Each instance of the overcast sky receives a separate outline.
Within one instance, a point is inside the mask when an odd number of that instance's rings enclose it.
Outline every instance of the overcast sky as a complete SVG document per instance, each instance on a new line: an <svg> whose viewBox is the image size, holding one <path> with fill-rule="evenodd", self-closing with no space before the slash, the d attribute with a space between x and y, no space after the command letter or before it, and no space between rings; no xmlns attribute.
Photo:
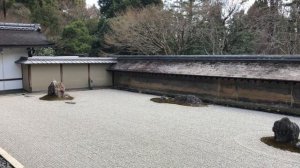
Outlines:
<svg viewBox="0 0 300 168"><path fill-rule="evenodd" d="M94 3L97 7L98 6L98 2L97 1L99 0L86 0L86 2L88 6L92 6Z"/></svg>

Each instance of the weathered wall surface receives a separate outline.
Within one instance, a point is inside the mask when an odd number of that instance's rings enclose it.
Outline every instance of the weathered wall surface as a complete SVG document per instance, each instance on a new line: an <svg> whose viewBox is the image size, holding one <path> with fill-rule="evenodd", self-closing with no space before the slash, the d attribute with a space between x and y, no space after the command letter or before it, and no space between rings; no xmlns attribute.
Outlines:
<svg viewBox="0 0 300 168"><path fill-rule="evenodd" d="M43 65L35 64L32 65L22 65L23 77L23 81L24 89L29 92L42 91L46 91L52 80L62 81L67 89L76 89L91 88L104 87L108 87L112 85L112 80L111 73L106 70L111 64L89 64L91 65L85 64L41 64ZM89 75L90 79L93 82L89 82Z"/></svg>
<svg viewBox="0 0 300 168"><path fill-rule="evenodd" d="M112 86L112 78L111 73L106 70L111 66L108 64L90 64L90 77L92 81L91 85L93 86L91 87L105 87Z"/></svg>
<svg viewBox="0 0 300 168"><path fill-rule="evenodd" d="M22 66L22 70L23 82L22 80L23 85L23 89L27 91L31 91L30 83L28 82L30 82L29 79L30 79L29 72L29 66L23 65Z"/></svg>
<svg viewBox="0 0 300 168"><path fill-rule="evenodd" d="M300 83L295 82L263 80L227 78L209 77L178 75L171 75L130 72L122 72L114 71L114 88L133 90L143 92L172 95L177 94L193 94L198 96L207 101L219 104L223 104L253 109L285 113L290 113L300 115Z"/></svg>
<svg viewBox="0 0 300 168"><path fill-rule="evenodd" d="M67 65L63 65L63 82L66 88L70 89L87 88L88 88L88 66L85 64L80 64L76 65L72 64L71 65L65 64Z"/></svg>
<svg viewBox="0 0 300 168"><path fill-rule="evenodd" d="M32 90L30 91L40 91L47 90L49 85L53 80L60 81L60 65L30 65L30 69L29 71L30 75L28 76L32 79L28 79L30 80L30 82Z"/></svg>
<svg viewBox="0 0 300 168"><path fill-rule="evenodd" d="M300 83L294 83L292 88L291 90L292 94L291 99L292 97L291 103L293 106L293 108L298 109L300 112L299 108L300 110Z"/></svg>

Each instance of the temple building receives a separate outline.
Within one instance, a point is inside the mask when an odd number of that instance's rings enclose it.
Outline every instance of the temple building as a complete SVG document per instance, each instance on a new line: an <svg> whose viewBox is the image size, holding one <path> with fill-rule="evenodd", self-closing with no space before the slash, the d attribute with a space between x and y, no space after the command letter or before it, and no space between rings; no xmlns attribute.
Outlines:
<svg viewBox="0 0 300 168"><path fill-rule="evenodd" d="M52 45L47 39L40 31L41 29L39 24L29 24L7 23L0 23L0 91L23 89L23 81L22 70L21 65L15 63L21 56L25 57L32 56L33 52L34 52L34 48L39 47L44 47Z"/></svg>

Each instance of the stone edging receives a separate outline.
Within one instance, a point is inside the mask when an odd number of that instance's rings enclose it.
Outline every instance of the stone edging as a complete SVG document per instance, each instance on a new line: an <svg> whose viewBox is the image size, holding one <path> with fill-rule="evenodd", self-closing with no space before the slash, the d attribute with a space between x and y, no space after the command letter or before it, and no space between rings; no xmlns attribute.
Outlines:
<svg viewBox="0 0 300 168"><path fill-rule="evenodd" d="M25 167L14 158L4 150L1 148L0 149L0 155L5 159L15 168L23 168Z"/></svg>

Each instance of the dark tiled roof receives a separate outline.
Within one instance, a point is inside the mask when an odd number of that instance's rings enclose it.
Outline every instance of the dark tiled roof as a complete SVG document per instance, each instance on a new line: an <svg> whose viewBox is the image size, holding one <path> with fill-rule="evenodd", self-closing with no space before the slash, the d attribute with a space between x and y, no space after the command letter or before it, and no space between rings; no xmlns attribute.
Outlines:
<svg viewBox="0 0 300 168"><path fill-rule="evenodd" d="M118 60L149 60L154 61L152 60L165 61L235 61L233 62L240 61L247 61L254 62L252 61L267 62L300 62L300 55L130 55L122 55L118 56L113 56L118 58Z"/></svg>
<svg viewBox="0 0 300 168"><path fill-rule="evenodd" d="M50 56L52 57L44 56L40 56L36 57L22 57L15 63L22 64L108 64L115 63L117 62L116 58L104 57L87 57L69 56Z"/></svg>
<svg viewBox="0 0 300 168"><path fill-rule="evenodd" d="M15 47L22 46L26 47L37 46L48 46L54 44L49 42L45 36L40 32L40 25L38 24L26 24L8 23L4 23L0 22L0 47Z"/></svg>
<svg viewBox="0 0 300 168"><path fill-rule="evenodd" d="M151 58L139 59L138 57L126 59L125 57L120 57L117 64L113 65L110 70L115 71L132 72L147 73L170 74L180 75L203 76L216 77L233 78L254 79L273 80L296 81L300 81L300 57L294 57L295 60L291 61L291 59L287 58L282 58L278 56L272 57L267 57L263 60L263 56L260 56L258 60L244 60L232 59L232 57L223 57L223 59L215 59L214 56L206 56L206 58L200 57L188 58L184 58L184 56L177 56L177 59L173 57L168 59L168 57L162 58Z"/></svg>

